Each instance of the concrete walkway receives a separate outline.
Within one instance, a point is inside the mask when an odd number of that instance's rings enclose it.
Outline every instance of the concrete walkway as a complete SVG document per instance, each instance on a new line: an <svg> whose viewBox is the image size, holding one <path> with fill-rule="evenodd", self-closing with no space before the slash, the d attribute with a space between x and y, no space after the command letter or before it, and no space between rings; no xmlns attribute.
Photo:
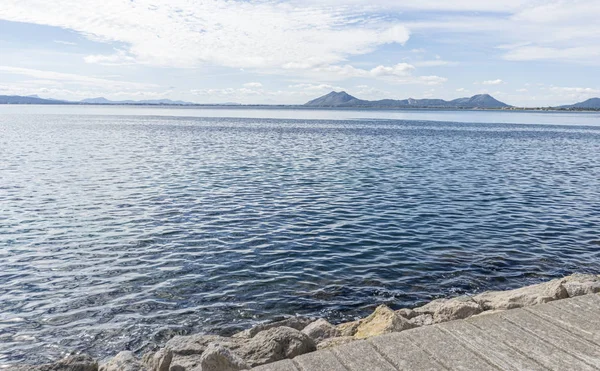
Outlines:
<svg viewBox="0 0 600 371"><path fill-rule="evenodd" d="M553 302L532 307L479 316L474 318L418 328L398 333L388 334L330 349L319 351L276 363L255 368L256 371L358 371L381 370L387 371L404 370L523 370L600 370L600 295L593 294Z"/></svg>

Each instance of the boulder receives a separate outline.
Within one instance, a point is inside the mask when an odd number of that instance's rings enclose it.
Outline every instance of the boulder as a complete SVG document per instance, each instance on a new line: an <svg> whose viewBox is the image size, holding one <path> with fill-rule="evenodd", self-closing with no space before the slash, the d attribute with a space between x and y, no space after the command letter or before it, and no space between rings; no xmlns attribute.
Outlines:
<svg viewBox="0 0 600 371"><path fill-rule="evenodd" d="M587 274L575 274L566 277L561 281L563 281L563 285L567 291L569 297L572 297L596 293L600 292L600 276Z"/></svg>
<svg viewBox="0 0 600 371"><path fill-rule="evenodd" d="M197 335L181 336L176 336L171 339L165 344L165 348L171 351L175 357L180 356L201 355L211 343L218 343L230 349L236 349L240 343L240 339L224 337L215 335L209 335L195 334Z"/></svg>
<svg viewBox="0 0 600 371"><path fill-rule="evenodd" d="M142 358L142 365L151 371L168 371L173 357L173 353L167 349L163 348L154 353L149 353L145 354Z"/></svg>
<svg viewBox="0 0 600 371"><path fill-rule="evenodd" d="M495 291L487 292L474 296L473 299L481 306L483 310L504 310L531 306L569 297L569 293L563 285L563 280L558 279L543 283L529 286L513 290L503 291Z"/></svg>
<svg viewBox="0 0 600 371"><path fill-rule="evenodd" d="M295 329L287 327L277 327L262 331L251 339L244 342L240 348L234 352L247 362L249 366L253 367L285 359L290 359L303 354L311 352L316 350L316 346L313 340L305 334Z"/></svg>
<svg viewBox="0 0 600 371"><path fill-rule="evenodd" d="M415 315L429 314L433 315L436 311L440 309L448 299L446 299L440 298L442 299L437 299L430 302L420 307L414 308L413 311L417 314Z"/></svg>
<svg viewBox="0 0 600 371"><path fill-rule="evenodd" d="M454 320L467 318L473 315L481 313L483 310L479 303L475 301L470 297L466 296L462 296L440 302L442 304L438 306L433 314L433 323L439 323Z"/></svg>
<svg viewBox="0 0 600 371"><path fill-rule="evenodd" d="M178 369L185 370L194 370L199 368L201 364L201 356L212 343L218 344L228 349L233 350L238 349L241 343L241 339L230 338L214 335L207 335L197 334L188 336L175 336L166 343L165 347L154 353L145 355L142 362L152 371L174 371Z"/></svg>
<svg viewBox="0 0 600 371"><path fill-rule="evenodd" d="M410 322L417 327L431 325L435 322L434 321L433 315L429 314L423 314L412 318L408 321Z"/></svg>
<svg viewBox="0 0 600 371"><path fill-rule="evenodd" d="M295 329L299 331L303 329L312 322L315 320L310 318L304 317L291 317L286 319L279 321L257 325L251 328L237 333L232 336L235 338L251 338L260 332L266 330L273 328L280 327L287 327Z"/></svg>
<svg viewBox="0 0 600 371"><path fill-rule="evenodd" d="M354 336L358 327L360 324L360 320L355 320L357 321L348 322L340 324L336 326L339 332L340 336Z"/></svg>
<svg viewBox="0 0 600 371"><path fill-rule="evenodd" d="M128 351L124 351L119 353L107 363L103 364L99 367L99 371L144 371L141 362L136 358L132 352Z"/></svg>
<svg viewBox="0 0 600 371"><path fill-rule="evenodd" d="M350 343L350 342L359 341L352 336L341 336L339 337L334 337L326 339L320 342L317 346L317 350L320 350L334 347Z"/></svg>
<svg viewBox="0 0 600 371"><path fill-rule="evenodd" d="M78 355L71 355L61 360L54 363L34 366L30 365L15 366L10 370L21 371L98 371L98 363L88 355L84 354Z"/></svg>
<svg viewBox="0 0 600 371"><path fill-rule="evenodd" d="M246 362L238 356L223 346L216 344L210 344L200 358L200 371L238 371L248 369L250 368Z"/></svg>
<svg viewBox="0 0 600 371"><path fill-rule="evenodd" d="M401 308L403 309L396 310L396 313L407 319L411 319L419 315L420 314L411 309L405 308Z"/></svg>
<svg viewBox="0 0 600 371"><path fill-rule="evenodd" d="M323 319L319 319L305 327L302 332L307 335L311 338L317 343L329 338L336 337L340 336L340 331L334 325L330 324L327 320Z"/></svg>
<svg viewBox="0 0 600 371"><path fill-rule="evenodd" d="M354 337L357 339L363 339L387 333L401 331L415 327L405 318L396 313L385 305L380 305L371 315L361 321L355 332Z"/></svg>

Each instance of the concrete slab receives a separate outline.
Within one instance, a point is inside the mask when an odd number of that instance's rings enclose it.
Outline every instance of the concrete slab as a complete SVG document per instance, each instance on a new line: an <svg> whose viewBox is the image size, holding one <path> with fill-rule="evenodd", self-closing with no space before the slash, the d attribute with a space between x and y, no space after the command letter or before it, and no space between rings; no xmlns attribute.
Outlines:
<svg viewBox="0 0 600 371"><path fill-rule="evenodd" d="M500 316L519 327L569 354L573 355L587 364L600 368L600 348L595 346L587 341L551 323L536 316L532 316L530 312L524 311L507 311Z"/></svg>
<svg viewBox="0 0 600 371"><path fill-rule="evenodd" d="M440 363L429 354L417 346L402 333L394 333L377 337L367 340L382 355L399 370L413 371L420 371L447 370L447 368Z"/></svg>
<svg viewBox="0 0 600 371"><path fill-rule="evenodd" d="M596 315L591 316L587 316L583 314L575 314L565 311L559 307L547 305L544 305L527 308L525 310L550 322L576 335L596 344L596 346L600 346L600 323L594 319Z"/></svg>
<svg viewBox="0 0 600 371"><path fill-rule="evenodd" d="M443 324L422 327L398 333L388 334L334 348L315 352L280 362L255 368L256 371L384 371L405 370L409 371L432 370L581 370L600 370L600 295L593 294L539 305L528 308L511 310Z"/></svg>
<svg viewBox="0 0 600 371"><path fill-rule="evenodd" d="M594 370L595 368L585 363L581 360L565 352L548 342L522 329L514 324L503 319L501 315L505 313L499 313L496 315L491 315L468 319L466 321L475 326L488 333L499 341L522 353L551 370L563 371L564 370ZM512 312L523 312L523 309L516 309Z"/></svg>
<svg viewBox="0 0 600 371"><path fill-rule="evenodd" d="M294 358L294 362L301 371L349 371L337 358L329 349L319 351L307 354Z"/></svg>
<svg viewBox="0 0 600 371"><path fill-rule="evenodd" d="M284 360L282 361L273 363L253 368L254 371L301 371L296 366L292 360Z"/></svg>
<svg viewBox="0 0 600 371"><path fill-rule="evenodd" d="M437 326L426 326L410 331L405 332L406 336L422 349L442 364L447 368L453 370L477 370L481 371L488 370L497 370L499 369L487 361L458 342L454 337L443 331Z"/></svg>
<svg viewBox="0 0 600 371"><path fill-rule="evenodd" d="M521 370L538 371L547 370L547 368L530 358L496 339L485 331L480 329L465 321L454 321L443 324L439 324L439 328L451 335L463 344L481 357L486 359L491 363L503 370Z"/></svg>
<svg viewBox="0 0 600 371"><path fill-rule="evenodd" d="M348 370L355 371L371 370L390 371L397 371L397 369L380 354L371 344L366 341L358 341L356 342L344 345L331 349L332 353L336 355L338 359Z"/></svg>

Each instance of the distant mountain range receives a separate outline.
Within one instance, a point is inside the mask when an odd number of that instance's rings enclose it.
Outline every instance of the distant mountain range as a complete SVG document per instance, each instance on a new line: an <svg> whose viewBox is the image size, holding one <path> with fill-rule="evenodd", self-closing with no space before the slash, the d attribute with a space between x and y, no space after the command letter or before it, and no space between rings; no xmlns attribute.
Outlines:
<svg viewBox="0 0 600 371"><path fill-rule="evenodd" d="M571 109L600 109L600 98L591 98L591 99L571 105L561 106L558 108Z"/></svg>
<svg viewBox="0 0 600 371"><path fill-rule="evenodd" d="M0 104L65 104L70 102L50 99L44 99L37 96L14 96L0 95Z"/></svg>
<svg viewBox="0 0 600 371"><path fill-rule="evenodd" d="M361 108L384 109L420 108L429 109L444 108L465 109L519 109L497 100L488 94L482 94L448 101L440 99L407 99L401 100L387 99L372 101L359 99L343 91L341 92L332 92L308 102L301 107L310 108ZM85 99L81 101L70 101L42 98L36 95L25 96L5 95L0 95L0 104L26 104L55 105L59 104L82 105L156 105L179 106L245 106L238 103L206 104L201 104L177 100L164 99L136 101L132 100L114 101L102 97ZM593 98L575 104L553 107L541 107L545 109L584 110L600 110L600 98ZM285 107L285 105L276 105L276 107ZM262 105L250 105L256 107ZM294 108L299 106L290 105Z"/></svg>
<svg viewBox="0 0 600 371"><path fill-rule="evenodd" d="M308 102L304 105L311 107L333 107L372 108L488 108L507 108L511 106L499 101L487 94L476 95L471 97L463 98L447 101L440 99L410 99L399 100L387 99L374 101L362 100L354 97L343 91L341 92L333 92Z"/></svg>
<svg viewBox="0 0 600 371"><path fill-rule="evenodd" d="M115 101L109 100L103 97L99 97L97 98L91 98L82 100L78 103L90 104L113 105L125 105L129 104L150 105L193 105L196 103L181 101L174 101L169 99L149 100L143 100L137 101L131 100Z"/></svg>
<svg viewBox="0 0 600 371"><path fill-rule="evenodd" d="M112 101L102 97L96 98L85 99L81 101L70 101L41 98L35 95L27 96L14 96L0 95L0 104L83 104L106 105L195 105L196 103L181 101L174 101L169 99L151 100L146 100L136 101L132 100L116 101ZM228 105L232 105L234 103L228 103Z"/></svg>

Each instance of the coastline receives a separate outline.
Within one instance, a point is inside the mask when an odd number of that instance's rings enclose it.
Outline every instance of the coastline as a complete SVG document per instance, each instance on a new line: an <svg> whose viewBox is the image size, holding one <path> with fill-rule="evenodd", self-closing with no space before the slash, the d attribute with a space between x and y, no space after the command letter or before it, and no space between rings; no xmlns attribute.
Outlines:
<svg viewBox="0 0 600 371"><path fill-rule="evenodd" d="M130 103L107 104L97 103L61 102L51 104L47 103L43 104L37 103L0 103L0 106L63 106L96 107L142 107L165 108L211 109L238 110L250 109L261 110L278 110L327 111L331 110L348 111L428 111L436 112L439 111L477 111L520 112L531 112L580 113L599 113L600 109L596 108L569 108L547 107L516 107L500 108L496 107L492 108L480 107L475 108L467 107L428 107L424 106L404 107L383 107L355 106L315 106L295 105L241 104L230 105L224 104L156 104Z"/></svg>
<svg viewBox="0 0 600 371"><path fill-rule="evenodd" d="M600 292L600 275L574 274L566 277L507 291L490 291L471 296L462 296L435 300L416 308L404 308L393 310L382 304L369 316L355 321L334 325L322 318L290 317L281 321L261 324L228 337L200 334L173 337L161 348L140 357L129 351L124 351L107 360L98 361L85 354L73 355L52 364L40 365L16 365L15 371L187 371L197 370L226 371L237 371L296 357L300 355L389 333L456 320L485 315L507 310L532 306L558 300Z"/></svg>

